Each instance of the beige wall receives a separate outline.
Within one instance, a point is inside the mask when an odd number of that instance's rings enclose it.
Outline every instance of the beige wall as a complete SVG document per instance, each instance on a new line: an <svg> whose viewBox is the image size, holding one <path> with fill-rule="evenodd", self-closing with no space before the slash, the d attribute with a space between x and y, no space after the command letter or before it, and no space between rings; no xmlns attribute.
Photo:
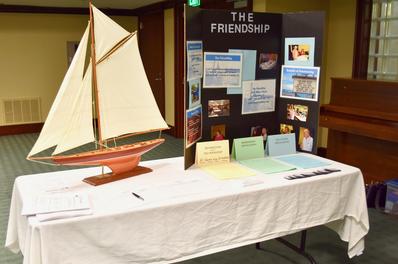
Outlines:
<svg viewBox="0 0 398 264"><path fill-rule="evenodd" d="M253 0L253 12L266 12L266 2L268 1L264 0Z"/></svg>
<svg viewBox="0 0 398 264"><path fill-rule="evenodd" d="M66 41L79 41L87 24L88 19L87 15L36 14L6 13L0 13L0 98L8 98L41 97L41 114L43 119L45 119L53 101L67 69L67 54ZM112 17L119 23L129 31L136 30L137 26L137 18L133 17ZM0 105L0 125L4 125L3 114L3 110Z"/></svg>
<svg viewBox="0 0 398 264"><path fill-rule="evenodd" d="M321 99L322 103L329 103L330 99L331 83L331 77L351 77L352 73L355 29L356 4L356 0L329 0L329 20L327 32L328 36L325 49L326 53L326 65L324 79L323 91ZM327 134L328 130L322 127L319 131L319 141L318 146L327 147Z"/></svg>
<svg viewBox="0 0 398 264"><path fill-rule="evenodd" d="M175 102L174 97L175 96L174 89L175 91L174 82L174 58L175 54L174 49L174 8L164 10L164 46L165 66L164 64L165 70L165 118L168 125L174 126L175 122L174 117L175 106L174 103Z"/></svg>
<svg viewBox="0 0 398 264"><path fill-rule="evenodd" d="M326 16L323 53L321 72L322 83L321 84L321 104L328 103L330 99L331 77L350 77L352 70L355 26L356 0L327 0L329 1L309 0L296 1L288 0L253 0L253 10L259 12L263 12L263 8L268 12L282 13L287 12L312 11L325 11ZM327 129L320 128L319 133L319 137L318 146L327 147Z"/></svg>

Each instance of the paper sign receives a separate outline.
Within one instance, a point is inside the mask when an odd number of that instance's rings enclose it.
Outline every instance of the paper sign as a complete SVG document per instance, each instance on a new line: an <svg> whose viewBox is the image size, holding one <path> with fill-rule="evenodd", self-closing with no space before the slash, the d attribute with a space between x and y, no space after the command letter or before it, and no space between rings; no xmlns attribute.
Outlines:
<svg viewBox="0 0 398 264"><path fill-rule="evenodd" d="M233 49L229 49L230 54L231 53L238 53L242 54L242 81L250 81L255 80L256 66L257 50L245 50ZM242 87L234 87L232 88L228 87L227 90L227 94L242 94Z"/></svg>
<svg viewBox="0 0 398 264"><path fill-rule="evenodd" d="M276 80L272 78L271 80L267 80L247 81L243 82L242 97L242 114L249 114L267 112L275 111L275 86Z"/></svg>
<svg viewBox="0 0 398 264"><path fill-rule="evenodd" d="M252 159L256 158L260 158L264 157L264 146L263 137L259 136L255 137L251 137L241 138L234 139L233 143L232 152L232 158L239 161L240 160Z"/></svg>
<svg viewBox="0 0 398 264"><path fill-rule="evenodd" d="M296 143L295 136L294 132L289 134L269 135L267 138L267 152L269 156L278 156L282 155L295 154L296 152Z"/></svg>
<svg viewBox="0 0 398 264"><path fill-rule="evenodd" d="M320 71L320 67L308 67L292 66L288 66L282 65L281 78L280 97L293 99L314 101L318 101Z"/></svg>
<svg viewBox="0 0 398 264"><path fill-rule="evenodd" d="M221 141L216 141L198 142L196 145L196 149L195 162L197 166L202 166L218 164L227 163L229 162L229 140L219 140Z"/></svg>

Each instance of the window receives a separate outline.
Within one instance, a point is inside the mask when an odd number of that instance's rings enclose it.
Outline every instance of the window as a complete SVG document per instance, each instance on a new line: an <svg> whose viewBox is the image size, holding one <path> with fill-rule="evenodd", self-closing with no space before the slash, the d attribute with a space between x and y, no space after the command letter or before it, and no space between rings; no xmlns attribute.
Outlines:
<svg viewBox="0 0 398 264"><path fill-rule="evenodd" d="M371 26L370 30L369 49L367 76L368 79L393 80L398 80L398 0L373 0L372 7Z"/></svg>

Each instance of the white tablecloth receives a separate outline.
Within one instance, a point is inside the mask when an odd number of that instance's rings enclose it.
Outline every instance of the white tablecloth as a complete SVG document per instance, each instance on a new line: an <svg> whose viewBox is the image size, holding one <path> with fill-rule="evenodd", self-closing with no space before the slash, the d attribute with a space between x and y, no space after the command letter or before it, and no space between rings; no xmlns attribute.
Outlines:
<svg viewBox="0 0 398 264"><path fill-rule="evenodd" d="M348 242L348 253L350 257L361 254L364 249L364 237L369 229L368 216L362 175L359 169L335 162L327 166L343 170L332 174L288 181L284 176L300 172L311 171L311 169L265 175L261 174L243 179L221 181L216 179L197 168L183 171L183 157L144 162L142 164L155 169L152 173L96 187L83 183L80 179L100 173L100 168L91 168L23 176L16 178L12 198L6 243L6 247L15 252L22 251L25 264L43 263L47 264L64 263L82 264L119 263L167 263L180 261L266 240L282 236L315 226L327 224L339 234L341 239ZM82 191L89 194L92 203L93 215L43 222L39 222L35 216L26 217L20 215L23 204L40 194L57 191L70 192ZM144 197L145 201L138 199L130 193L133 191ZM254 180L261 180L260 184L250 185Z"/></svg>

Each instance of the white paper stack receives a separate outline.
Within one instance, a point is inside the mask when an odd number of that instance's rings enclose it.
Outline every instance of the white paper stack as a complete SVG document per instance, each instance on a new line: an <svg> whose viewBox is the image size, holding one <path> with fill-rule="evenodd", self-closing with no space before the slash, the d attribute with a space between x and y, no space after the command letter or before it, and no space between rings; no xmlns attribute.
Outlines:
<svg viewBox="0 0 398 264"><path fill-rule="evenodd" d="M30 203L24 204L22 210L21 215L36 215L39 221L45 221L66 218L92 214L92 211L88 195L84 193L59 193L55 194L47 194L39 196Z"/></svg>

